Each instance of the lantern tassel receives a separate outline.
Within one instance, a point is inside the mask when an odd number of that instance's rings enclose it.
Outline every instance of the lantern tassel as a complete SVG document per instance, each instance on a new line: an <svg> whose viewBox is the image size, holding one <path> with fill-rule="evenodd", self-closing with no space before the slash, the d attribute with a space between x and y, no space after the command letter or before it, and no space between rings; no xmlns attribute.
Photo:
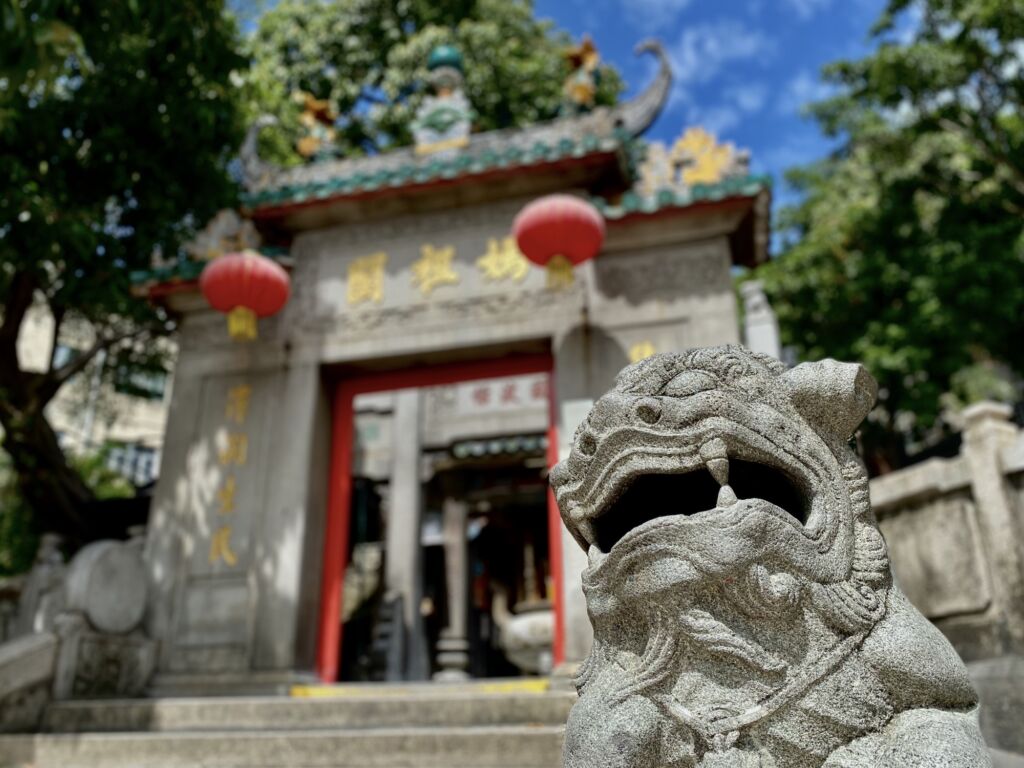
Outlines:
<svg viewBox="0 0 1024 768"><path fill-rule="evenodd" d="M563 255L555 255L548 263L546 267L546 275L547 273L546 285L548 289L556 291L562 290L572 286L575 280L573 264L568 258Z"/></svg>
<svg viewBox="0 0 1024 768"><path fill-rule="evenodd" d="M242 306L231 309L227 316L228 324L228 331L231 338L237 341L249 341L257 339L257 315L253 310Z"/></svg>

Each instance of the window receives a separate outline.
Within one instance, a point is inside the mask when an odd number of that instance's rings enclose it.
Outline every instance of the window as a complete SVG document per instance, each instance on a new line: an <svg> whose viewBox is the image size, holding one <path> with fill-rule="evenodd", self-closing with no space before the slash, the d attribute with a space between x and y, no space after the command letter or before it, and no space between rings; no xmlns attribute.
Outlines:
<svg viewBox="0 0 1024 768"><path fill-rule="evenodd" d="M161 400L165 392L167 380L167 373L160 371L148 371L132 369L125 367L121 367L116 370L114 378L114 387L116 392L127 395L152 400Z"/></svg>
<svg viewBox="0 0 1024 768"><path fill-rule="evenodd" d="M118 444L114 443L107 446L106 464L109 469L120 474L137 486L143 486L155 480L157 472L157 449L137 444Z"/></svg>

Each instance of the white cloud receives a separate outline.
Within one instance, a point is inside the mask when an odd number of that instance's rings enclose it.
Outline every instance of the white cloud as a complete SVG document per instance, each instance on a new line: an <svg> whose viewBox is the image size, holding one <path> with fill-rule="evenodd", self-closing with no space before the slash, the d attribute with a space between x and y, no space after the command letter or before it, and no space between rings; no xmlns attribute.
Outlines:
<svg viewBox="0 0 1024 768"><path fill-rule="evenodd" d="M708 82L717 76L722 69L732 63L767 56L773 49L772 41L759 31L747 28L735 21L725 20L716 22L699 24L686 28L668 52L673 65L676 88L684 91L693 84Z"/></svg>
<svg viewBox="0 0 1024 768"><path fill-rule="evenodd" d="M700 104L690 105L686 111L685 125L699 125L721 138L738 125L748 116L761 110L767 99L768 89L764 84L755 82L731 87L724 91L722 102L708 105Z"/></svg>
<svg viewBox="0 0 1024 768"><path fill-rule="evenodd" d="M720 138L741 122L742 116L739 110L732 106L725 104L720 104L707 107L693 107L688 110L685 123L689 126L700 126Z"/></svg>
<svg viewBox="0 0 1024 768"><path fill-rule="evenodd" d="M832 95L835 91L834 86L823 81L817 76L805 70L800 72L787 83L778 101L778 109L780 113L786 114L799 113L807 104L825 99Z"/></svg>
<svg viewBox="0 0 1024 768"><path fill-rule="evenodd" d="M829 7L832 0L785 0L786 4L796 13L799 18L806 20Z"/></svg>
<svg viewBox="0 0 1024 768"><path fill-rule="evenodd" d="M768 89L763 83L752 82L734 86L726 90L726 100L734 104L745 113L754 113L760 111L767 99Z"/></svg>
<svg viewBox="0 0 1024 768"><path fill-rule="evenodd" d="M692 0L621 0L624 12L629 21L636 27L647 32L660 31L668 24L674 22L682 11L690 4Z"/></svg>

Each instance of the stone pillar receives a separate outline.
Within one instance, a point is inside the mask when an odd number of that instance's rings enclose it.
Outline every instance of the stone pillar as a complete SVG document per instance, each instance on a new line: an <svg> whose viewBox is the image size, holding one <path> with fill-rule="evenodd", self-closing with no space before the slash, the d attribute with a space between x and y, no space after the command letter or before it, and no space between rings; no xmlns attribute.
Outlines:
<svg viewBox="0 0 1024 768"><path fill-rule="evenodd" d="M446 488L446 494L443 504L443 544L444 548L448 622L439 639L437 661L440 668L433 678L440 681L459 681L468 679L469 653L468 634L468 557L466 537L467 504L459 495Z"/></svg>
<svg viewBox="0 0 1024 768"><path fill-rule="evenodd" d="M612 386L619 371L629 363L628 357L617 340L601 329L584 324L570 330L555 342L555 393L557 400L558 457L560 461L567 459L576 429L586 417L595 400ZM555 677L573 676L578 665L589 655L593 635L582 590L581 575L587 564L586 555L563 524L560 543L551 542L551 546L562 546L562 583L564 632L565 636L564 663L555 670Z"/></svg>
<svg viewBox="0 0 1024 768"><path fill-rule="evenodd" d="M322 546L319 536L313 553L304 554L311 498L315 497L314 486L325 485L315 452L317 425L330 416L318 407L325 404L319 399L320 367L314 364L294 365L284 372L281 383L276 387L277 410L268 426L278 434L288 434L287 447L275 451L272 460L277 481L266 484L262 519L258 527L259 537L254 543L258 567L253 570L253 577L258 585L251 664L257 669L288 670L295 669L302 655L299 649L303 619L301 607L304 569L320 563Z"/></svg>
<svg viewBox="0 0 1024 768"><path fill-rule="evenodd" d="M762 283L755 279L741 284L740 289L744 310L744 321L743 336L745 345L752 351L768 355L781 360L781 346L779 329L776 316L764 292Z"/></svg>
<svg viewBox="0 0 1024 768"><path fill-rule="evenodd" d="M555 669L556 674L574 675L576 667L588 656L593 640L593 631L590 623L582 588L581 575L587 566L587 556L563 524L561 528L563 612L565 638L564 661L561 669ZM568 457L576 429L586 416L593 404L591 399L575 399L561 404L558 430L559 440L558 453L559 461L563 461Z"/></svg>
<svg viewBox="0 0 1024 768"><path fill-rule="evenodd" d="M962 452L970 468L972 492L977 507L979 527L992 576L992 585L995 608L1002 615L996 620L1004 626L1003 637L1009 641L1009 647L1003 649L1003 653L1024 653L1024 613L1018 607L1024 604L1024 562L1022 556L1024 537L1013 493L1007 482L1002 455L1018 438L1018 431L1011 421L1012 410L1008 405L982 401L964 410L964 438Z"/></svg>
<svg viewBox="0 0 1024 768"><path fill-rule="evenodd" d="M401 597L402 631L405 638L405 678L409 680L427 680L429 669L425 635L420 611L422 594L422 557L421 534L422 485L420 475L421 443L420 391L403 389L395 394L393 425L394 430L393 469L391 477L390 504L386 533L386 594Z"/></svg>

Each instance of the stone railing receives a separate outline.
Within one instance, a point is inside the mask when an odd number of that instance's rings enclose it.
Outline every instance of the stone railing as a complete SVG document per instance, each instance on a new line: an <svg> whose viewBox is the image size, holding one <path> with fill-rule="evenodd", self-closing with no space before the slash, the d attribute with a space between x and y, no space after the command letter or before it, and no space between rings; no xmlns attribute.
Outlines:
<svg viewBox="0 0 1024 768"><path fill-rule="evenodd" d="M980 403L965 410L963 441L960 455L946 459L934 459L870 481L871 501L889 548L895 578L915 606L941 629L967 663L983 701L982 724L990 744L1024 753L1024 732L1018 726L1024 700L1024 513L1024 433L1010 421L1011 408L993 403Z"/></svg>
<svg viewBox="0 0 1024 768"><path fill-rule="evenodd" d="M983 402L966 410L963 446L959 456L948 459L934 459L870 481L871 501L890 549L895 577L913 603L947 635L966 662L1024 652L1024 538L1022 534L1021 498L1024 493L1024 433L1011 424L1009 407Z"/></svg>
<svg viewBox="0 0 1024 768"><path fill-rule="evenodd" d="M50 700L140 695L154 670L155 644L141 628L146 604L146 584L139 539L130 542L100 541L86 546L65 567L53 537L45 537L35 565L24 580L14 608L5 615L4 638L0 640L0 732L31 730L38 726L45 706Z"/></svg>

